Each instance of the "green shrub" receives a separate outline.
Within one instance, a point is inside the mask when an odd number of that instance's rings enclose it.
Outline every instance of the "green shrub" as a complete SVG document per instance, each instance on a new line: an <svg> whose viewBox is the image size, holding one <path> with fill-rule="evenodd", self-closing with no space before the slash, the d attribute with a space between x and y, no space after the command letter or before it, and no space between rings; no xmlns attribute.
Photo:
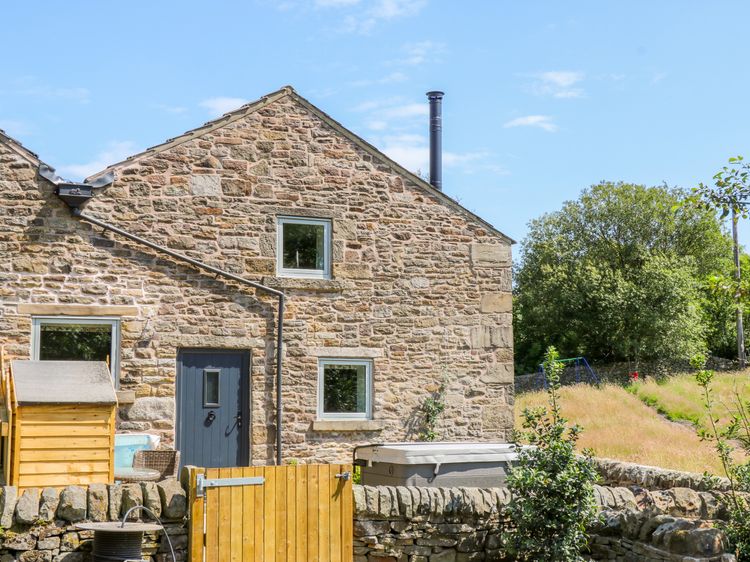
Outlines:
<svg viewBox="0 0 750 562"><path fill-rule="evenodd" d="M722 525L739 562L750 562L750 505L747 499L737 492L750 492L750 461L739 465L733 458L733 442L739 442L746 453L750 454L750 401L743 400L739 393L735 391L732 417L729 423L723 427L719 426L717 418L714 413L714 402L711 385L714 377L714 371L705 369L705 356L696 355L691 362L698 370L695 376L697 382L703 389L704 404L709 420L708 429L700 429L698 433L702 439L713 442L726 476L730 482L730 491L728 497L729 521Z"/></svg>
<svg viewBox="0 0 750 562"><path fill-rule="evenodd" d="M560 376L564 366L558 361L559 354L553 346L546 351L544 370L548 385L549 408L524 409L522 437L531 447L520 449L518 465L510 471L507 482L513 498L506 511L511 523L503 534L507 552L517 560L543 562L570 562L582 560L580 553L586 547L588 538L586 528L596 520L597 512L592 485L598 478L589 451L579 457L574 450L582 428L576 425L570 426L561 414L559 400Z"/></svg>

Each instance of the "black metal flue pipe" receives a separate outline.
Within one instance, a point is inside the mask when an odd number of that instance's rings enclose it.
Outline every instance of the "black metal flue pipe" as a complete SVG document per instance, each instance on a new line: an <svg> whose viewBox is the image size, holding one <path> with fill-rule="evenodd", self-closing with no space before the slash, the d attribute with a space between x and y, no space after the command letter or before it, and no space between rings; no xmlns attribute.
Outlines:
<svg viewBox="0 0 750 562"><path fill-rule="evenodd" d="M430 174L429 181L432 186L439 190L442 190L442 99L445 93L441 91L431 91L426 94L429 100L430 122Z"/></svg>

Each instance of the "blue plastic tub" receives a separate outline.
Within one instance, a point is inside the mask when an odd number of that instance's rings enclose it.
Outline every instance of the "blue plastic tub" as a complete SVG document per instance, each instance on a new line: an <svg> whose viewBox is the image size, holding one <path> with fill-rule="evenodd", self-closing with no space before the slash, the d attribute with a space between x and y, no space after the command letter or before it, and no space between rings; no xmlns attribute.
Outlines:
<svg viewBox="0 0 750 562"><path fill-rule="evenodd" d="M135 452L139 450L154 449L158 446L160 440L159 436L151 434L115 434L114 456L115 470L122 468L132 467Z"/></svg>

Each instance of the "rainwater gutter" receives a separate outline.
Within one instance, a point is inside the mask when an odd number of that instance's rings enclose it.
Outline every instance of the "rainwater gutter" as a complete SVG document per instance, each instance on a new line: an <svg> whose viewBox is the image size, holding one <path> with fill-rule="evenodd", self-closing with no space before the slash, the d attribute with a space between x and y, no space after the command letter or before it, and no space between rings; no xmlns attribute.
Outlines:
<svg viewBox="0 0 750 562"><path fill-rule="evenodd" d="M163 246L119 228L106 222L83 213L79 206L93 197L93 189L103 187L112 183L114 176L111 172L91 183L73 183L65 181L54 173L54 169L42 164L39 169L39 174L56 186L56 193L71 209L73 216L96 226L193 266L274 296L278 299L278 320L276 344L276 465L282 465L282 406L283 338L285 294L281 291L191 258Z"/></svg>

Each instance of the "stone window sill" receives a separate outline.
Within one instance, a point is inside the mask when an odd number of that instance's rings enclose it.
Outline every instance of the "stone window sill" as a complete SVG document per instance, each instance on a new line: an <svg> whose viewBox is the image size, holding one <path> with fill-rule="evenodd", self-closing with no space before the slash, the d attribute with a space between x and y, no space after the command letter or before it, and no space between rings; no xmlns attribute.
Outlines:
<svg viewBox="0 0 750 562"><path fill-rule="evenodd" d="M281 290L290 289L294 289L319 292L340 292L354 287L353 282L349 281L329 279L302 278L292 277L262 277L262 283L270 287Z"/></svg>
<svg viewBox="0 0 750 562"><path fill-rule="evenodd" d="M312 424L313 431L328 432L347 432L382 431L386 425L383 421L375 420L315 420Z"/></svg>

